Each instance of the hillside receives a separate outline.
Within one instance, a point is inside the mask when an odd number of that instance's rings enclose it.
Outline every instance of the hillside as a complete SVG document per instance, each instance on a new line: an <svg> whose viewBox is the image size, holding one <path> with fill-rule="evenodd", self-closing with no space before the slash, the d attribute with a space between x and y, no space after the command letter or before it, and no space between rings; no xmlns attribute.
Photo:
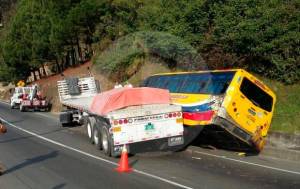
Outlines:
<svg viewBox="0 0 300 189"><path fill-rule="evenodd" d="M56 94L56 81L62 78L59 75L48 77L44 67L50 62L52 73L64 72L65 76L74 75L87 75L86 67L91 65L93 74L99 79L103 90L111 88L115 82L130 82L136 85L144 78L154 73L187 70L235 68L243 68L260 77L275 91L278 97L278 101L273 123L273 130L281 130L294 133L300 131L299 116L300 109L299 98L300 62L299 58L300 20L299 1L295 0L287 1L272 1L264 2L257 0L246 0L242 2L235 0L222 1L200 0L167 1L161 0L102 0L50 1L28 0L24 1L10 0L2 0L0 6L0 21L5 24L0 29L0 80L6 84L13 83L21 79L26 80L32 73L34 79L46 77L38 81L43 87L46 95L50 97L54 105L52 110L57 112L60 108ZM9 96L6 87L5 92L1 92L1 96L5 98ZM90 63L82 63L91 59Z"/></svg>
<svg viewBox="0 0 300 189"><path fill-rule="evenodd" d="M271 128L272 131L279 131L298 134L300 133L300 116L299 112L300 102L300 84L296 84L287 86L281 83L272 81L262 78L267 85L273 89L277 96L277 102L275 112L272 123ZM168 67L164 66L160 59L152 58L142 61L142 65L138 69L131 67L126 70L129 72L136 72L127 80L135 86L138 86L141 81L152 74L164 72L168 72L172 71ZM102 74L96 71L95 66L90 63L92 62L88 62L85 64L74 68L70 68L63 72L65 76L88 76L87 67L91 66L92 70L93 76L100 81L102 92L113 88L115 81L113 81ZM62 108L58 100L56 82L63 77L59 75L55 75L50 77L41 79L37 83L42 86L45 95L50 99L53 104L52 112L59 112ZM7 101L9 95L8 90L5 91ZM123 81L119 80L120 84Z"/></svg>
<svg viewBox="0 0 300 189"><path fill-rule="evenodd" d="M194 60L195 51L207 62L208 69L240 67L256 73L262 76L289 84L297 83L300 79L299 58L300 14L299 9L300 5L298 0L282 1L274 1L246 0L242 2L235 0L222 1L200 0L167 1L163 0L134 0L130 1L124 0L80 0L72 1L66 0L54 1L25 0L27 1L17 1L16 8L9 20L0 30L1 49L0 54L0 80L16 82L21 79L25 79L33 72L36 78L45 75L44 67L47 62L54 62L56 67L52 70L58 73L70 66L78 65L90 58L93 53L99 49L92 48L105 41L114 42L123 37L130 36L136 33L140 33L139 37L145 41L145 45L149 45L153 48L152 54L160 55L161 50L167 56L163 58L168 64L175 60L180 64L176 59L182 47L194 48L194 52L184 60ZM143 56L140 50L134 49L132 56ZM199 68L196 61L188 66L195 68ZM153 43L157 38L162 44L157 46ZM16 3L12 0L4 0L0 2ZM152 35L153 32L165 35ZM165 44L163 48L155 48ZM178 45L173 45L177 41ZM100 48L105 49L105 45ZM139 45L141 50L143 45ZM183 44L187 43L190 47Z"/></svg>

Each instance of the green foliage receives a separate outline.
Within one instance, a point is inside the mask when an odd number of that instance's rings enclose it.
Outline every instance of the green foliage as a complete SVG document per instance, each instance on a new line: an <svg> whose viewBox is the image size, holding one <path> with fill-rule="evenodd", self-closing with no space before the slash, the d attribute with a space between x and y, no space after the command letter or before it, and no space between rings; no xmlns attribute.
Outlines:
<svg viewBox="0 0 300 189"><path fill-rule="evenodd" d="M113 45L109 49L102 53L97 57L95 61L96 65L101 72L107 74L112 77L115 77L120 71L124 71L124 69L134 62L134 59L144 57L150 55L161 58L167 63L169 67L173 68L177 68L187 70L192 70L196 69L205 68L206 66L201 58L196 51L192 46L185 42L180 38L170 34L162 32L138 32L126 36L120 39Z"/></svg>
<svg viewBox="0 0 300 189"><path fill-rule="evenodd" d="M194 45L199 45L204 40L204 36L208 29L208 12L204 10L206 10L205 0L174 0L170 1L166 0L162 0L158 1L154 0L150 0L148 1L144 1L144 5L138 10L139 16L138 14L139 30L147 30L164 31L182 38L186 41Z"/></svg>
<svg viewBox="0 0 300 189"><path fill-rule="evenodd" d="M145 55L143 49L139 48L138 48L133 44L133 40L132 36L131 36L119 39L117 43L112 46L104 52L99 55L95 60L96 66L101 72L105 73L110 76L115 76L116 73L117 75L118 70L121 70L121 68L126 68L133 60L135 58L141 57Z"/></svg>
<svg viewBox="0 0 300 189"><path fill-rule="evenodd" d="M194 51L181 49L185 42L193 46L198 52L202 52L208 61L215 59L207 55L213 54L215 49L220 49L220 61L232 57L233 63L227 65L234 65L237 59L238 65L265 76L290 84L300 80L300 23L300 0L272 0L268 1L252 0L47 0L19 0L16 13L4 39L1 39L1 62L6 64L1 67L0 78L26 78L31 70L37 69L46 61L63 60L65 56L83 43L91 50L92 43L97 43L107 39L113 41L136 32L149 31L141 39L144 50L139 50L135 47L125 52L121 51L125 55L118 55L114 58L103 58L107 60L111 59L108 65L114 67L118 65L128 65L128 57L144 56L146 48L151 54L161 57L171 66L178 66L199 69L199 64L202 60L195 51L192 56L183 53ZM214 67L215 63L211 61L212 65L207 67ZM181 38L175 40L172 35ZM4 70L14 73L6 74ZM170 35L159 33L154 32L164 32ZM21 66L24 71L18 71ZM226 65L217 65L218 68Z"/></svg>
<svg viewBox="0 0 300 189"><path fill-rule="evenodd" d="M250 69L269 77L283 81L287 83L292 83L300 79L300 73L299 69L300 63L299 59L300 51L300 3L296 0L287 1L281 0L264 1L256 0L231 0L224 3L218 3L213 5L214 21L214 30L213 34L215 42L221 45L227 52L234 53L238 56L250 59L249 65Z"/></svg>
<svg viewBox="0 0 300 189"><path fill-rule="evenodd" d="M296 133L300 134L300 112L299 114L300 100L299 102L300 95L299 90L300 92L300 84L287 85L277 82L271 80L263 79L265 83L269 86L271 86L272 90L276 93L277 97L276 108L275 106L275 111L270 129L273 131L281 131L291 133Z"/></svg>
<svg viewBox="0 0 300 189"><path fill-rule="evenodd" d="M87 0L83 1L77 0L52 0L48 1L34 0L24 0L19 2L16 15L13 19L7 35L1 47L4 61L1 66L0 79L4 79L10 81L21 79L25 79L29 76L30 72L40 68L44 62L49 61L63 57L70 48L78 41L79 35L83 34L87 36L86 39L90 39L95 29L95 24L98 23L99 17L98 9L101 4L95 0Z"/></svg>

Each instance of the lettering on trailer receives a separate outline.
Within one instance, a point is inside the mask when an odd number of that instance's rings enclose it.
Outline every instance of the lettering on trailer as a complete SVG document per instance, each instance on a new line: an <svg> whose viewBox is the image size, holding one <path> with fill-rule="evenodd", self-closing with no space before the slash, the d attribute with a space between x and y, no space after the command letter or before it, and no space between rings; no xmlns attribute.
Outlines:
<svg viewBox="0 0 300 189"><path fill-rule="evenodd" d="M142 122L152 120L158 120L163 118L163 115L154 115L152 116L142 117L134 118L134 122Z"/></svg>

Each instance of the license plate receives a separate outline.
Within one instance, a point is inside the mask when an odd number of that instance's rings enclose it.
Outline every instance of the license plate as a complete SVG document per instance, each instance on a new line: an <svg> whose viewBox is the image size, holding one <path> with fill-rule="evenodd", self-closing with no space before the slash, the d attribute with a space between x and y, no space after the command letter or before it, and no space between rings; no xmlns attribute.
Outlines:
<svg viewBox="0 0 300 189"><path fill-rule="evenodd" d="M40 103L39 101L35 101L34 100L33 105L37 106L41 104Z"/></svg>
<svg viewBox="0 0 300 189"><path fill-rule="evenodd" d="M184 138L182 136L178 136L176 137L172 137L168 138L168 146L173 146L180 145L184 143Z"/></svg>
<svg viewBox="0 0 300 189"><path fill-rule="evenodd" d="M27 106L31 105L30 101L23 101L23 105L27 105Z"/></svg>

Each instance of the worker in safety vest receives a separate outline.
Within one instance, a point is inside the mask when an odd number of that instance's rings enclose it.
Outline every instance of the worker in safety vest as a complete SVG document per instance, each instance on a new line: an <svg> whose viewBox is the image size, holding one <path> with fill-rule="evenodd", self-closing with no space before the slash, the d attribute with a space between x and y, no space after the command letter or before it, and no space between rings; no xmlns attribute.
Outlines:
<svg viewBox="0 0 300 189"><path fill-rule="evenodd" d="M6 127L2 124L2 122L0 119L0 135L7 132L7 131ZM3 165L0 163L0 175L2 175L5 170Z"/></svg>

